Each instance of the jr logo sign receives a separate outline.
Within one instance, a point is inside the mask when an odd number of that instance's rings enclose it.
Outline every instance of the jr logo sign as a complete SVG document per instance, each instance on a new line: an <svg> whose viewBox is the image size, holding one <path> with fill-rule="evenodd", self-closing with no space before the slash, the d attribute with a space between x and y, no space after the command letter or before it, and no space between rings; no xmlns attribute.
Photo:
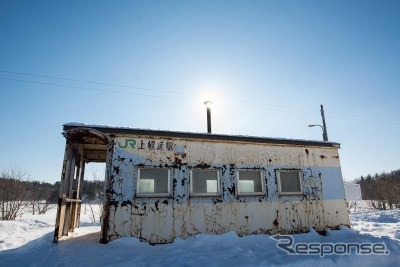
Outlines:
<svg viewBox="0 0 400 267"><path fill-rule="evenodd" d="M123 148L127 148L129 146L134 149L135 149L136 144L136 140L132 139L125 139L125 143L123 144L120 143L122 142L118 142L118 147Z"/></svg>

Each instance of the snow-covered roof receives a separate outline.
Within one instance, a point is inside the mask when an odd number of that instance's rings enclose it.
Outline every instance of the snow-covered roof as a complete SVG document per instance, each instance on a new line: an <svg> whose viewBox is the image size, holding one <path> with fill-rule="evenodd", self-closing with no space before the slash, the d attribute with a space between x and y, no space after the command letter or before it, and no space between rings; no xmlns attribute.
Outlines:
<svg viewBox="0 0 400 267"><path fill-rule="evenodd" d="M74 122L63 124L64 132L76 128L87 128L94 129L108 135L114 135L118 136L125 135L138 135L143 136L166 137L172 138L195 139L219 141L247 142L250 143L266 143L288 145L315 146L330 147L335 147L339 148L340 144L335 142L331 142L312 140L277 138L240 135L232 135L208 133L184 132L179 131L159 130L135 128L106 126L102 125L90 125Z"/></svg>

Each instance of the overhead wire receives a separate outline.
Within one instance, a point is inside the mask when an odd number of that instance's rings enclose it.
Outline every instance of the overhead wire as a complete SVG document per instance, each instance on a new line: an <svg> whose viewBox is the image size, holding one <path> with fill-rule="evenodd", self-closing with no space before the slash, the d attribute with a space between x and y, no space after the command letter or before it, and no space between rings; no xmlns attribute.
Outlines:
<svg viewBox="0 0 400 267"><path fill-rule="evenodd" d="M105 89L87 87L71 85L60 84L44 82L39 81L35 81L19 79L10 78L0 77L0 79L5 80L22 82L27 83L40 84L45 85L54 86L77 89L94 91L110 93L120 94L139 95L152 97L156 97L169 99L180 100L184 100L183 98L179 99L177 98L164 96L156 95L145 94L141 93L137 93L126 91L111 90Z"/></svg>
<svg viewBox="0 0 400 267"><path fill-rule="evenodd" d="M46 85L51 86L55 86L67 88L71 88L83 90L97 91L100 92L120 94L137 95L151 97L173 100L187 100L187 98L183 98L149 94L133 92L104 89L94 88L81 86L52 83L37 81L28 80L11 78L0 77L1 80L6 80L20 82L38 84ZM289 113L302 116L317 116L316 114L312 113L297 112L279 109L268 108L264 105L262 106L235 104L230 103L225 101L220 104L222 105L232 107L236 107L248 109L266 110L271 111L278 112ZM252 103L250 102L242 101L245 103ZM200 96L196 97L200 99ZM279 105L274 105L277 106Z"/></svg>
<svg viewBox="0 0 400 267"><path fill-rule="evenodd" d="M0 70L0 72L9 74L22 75L41 78L58 80L97 85L133 89L135 90L135 92L123 90L97 88L75 85L63 84L39 81L20 79L5 77L0 77L1 80L38 84L61 87L95 91L107 93L134 95L139 95L149 97L153 97L171 100L187 100L187 98L195 98L201 100L202 96L196 94L179 91L163 90L135 86L110 83L106 83L94 81L75 79L46 75L28 73L4 70ZM220 104L227 106L249 109L266 110L270 111L288 113L305 116L320 116L317 112L312 113L304 112L305 110L310 111L315 111L314 108L285 105L273 104L268 103L251 101L244 99L239 100L225 97L223 102ZM328 109L324 111L331 117L347 120L360 121L366 122L371 121L393 124L400 124L400 120L390 118L374 117L368 116L367 120L364 115L358 115L340 112ZM137 92L137 90L144 91L148 91L156 93L164 93L181 96L182 97L159 95L161 94L152 94ZM296 111L284 110L289 109L304 110L300 112ZM278 109L272 108L270 107L278 107Z"/></svg>
<svg viewBox="0 0 400 267"><path fill-rule="evenodd" d="M164 93L177 94L195 97L198 98L202 98L202 96L197 94L189 93L184 92L180 91L162 90L145 87L140 87L127 85L123 85L111 83L105 83L101 82L84 80L67 78L62 77L45 75L28 73L4 70L0 70L0 72L11 74L30 76L44 78L62 80L67 81L87 83L92 84L109 86L116 87L133 89L151 91ZM239 100L231 98L224 97L224 101L234 102L241 103L239 104L260 105L264 106L266 105L271 106L288 108L295 109L309 110L310 111L315 109L295 106L274 104L261 102L249 101L245 99L241 99ZM106 89L98 90L98 91L109 92L111 93L114 92L122 94L124 93L129 94L132 92L124 91L118 91ZM30 81L18 79L14 79L17 81L29 82L36 83L40 83L35 81ZM95 89L89 88L81 88L85 89L93 90ZM61 86L65 87L65 85L57 85ZM0 79L5 79L3 78L0 77ZM54 84L48 84L51 85L56 85Z"/></svg>
<svg viewBox="0 0 400 267"><path fill-rule="evenodd" d="M178 92L163 90L154 89L150 88L133 86L128 85L124 85L109 83L107 83L92 81L75 79L52 76L35 74L19 72L12 71L0 70L0 72L12 74L22 75L29 76L44 78L61 80L68 81L76 82L93 84L100 85L115 87L134 89L140 90L144 90L157 92L168 93L180 94L194 96L199 96L194 94L183 92Z"/></svg>

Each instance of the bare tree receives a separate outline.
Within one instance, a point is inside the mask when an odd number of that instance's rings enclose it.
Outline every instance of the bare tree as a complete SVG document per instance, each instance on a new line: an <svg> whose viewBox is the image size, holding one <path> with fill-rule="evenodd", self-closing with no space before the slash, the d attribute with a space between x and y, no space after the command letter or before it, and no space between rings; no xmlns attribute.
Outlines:
<svg viewBox="0 0 400 267"><path fill-rule="evenodd" d="M85 211L86 209L86 203L89 207L89 217L91 222L95 223L100 222L103 208L104 196L104 181L100 180L97 174L97 171L93 170L92 173L93 181L86 181L84 188L85 204Z"/></svg>
<svg viewBox="0 0 400 267"><path fill-rule="evenodd" d="M29 205L31 206L33 216L36 212L39 214L44 214L55 206L55 204L56 203L52 202L52 199L54 188L49 184L42 183L35 181L36 182L29 183L28 197L29 201Z"/></svg>
<svg viewBox="0 0 400 267"><path fill-rule="evenodd" d="M2 170L0 176L0 220L14 220L15 218L23 213L23 208L25 207L25 203L27 192L27 184L23 182L27 178L25 173L17 168L13 167L6 171Z"/></svg>
<svg viewBox="0 0 400 267"><path fill-rule="evenodd" d="M368 203L371 208L383 210L396 208L400 206L400 170L390 172L386 173L376 174L372 177L371 175L357 179L356 182L360 184L363 197L363 199L368 200Z"/></svg>

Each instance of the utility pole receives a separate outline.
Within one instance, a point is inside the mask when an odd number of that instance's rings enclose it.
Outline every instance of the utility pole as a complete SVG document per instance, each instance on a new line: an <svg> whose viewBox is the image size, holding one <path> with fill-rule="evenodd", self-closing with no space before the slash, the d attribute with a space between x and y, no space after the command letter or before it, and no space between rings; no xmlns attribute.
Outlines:
<svg viewBox="0 0 400 267"><path fill-rule="evenodd" d="M317 124L311 124L307 126L310 127L317 127L315 126L321 127L323 134L323 141L328 141L328 138L326 125L323 106L321 103L320 107L321 107L322 124L323 125Z"/></svg>
<svg viewBox="0 0 400 267"><path fill-rule="evenodd" d="M323 139L324 141L328 141L328 138L326 125L323 106L322 104L320 105L321 109L321 113L323 125Z"/></svg>

